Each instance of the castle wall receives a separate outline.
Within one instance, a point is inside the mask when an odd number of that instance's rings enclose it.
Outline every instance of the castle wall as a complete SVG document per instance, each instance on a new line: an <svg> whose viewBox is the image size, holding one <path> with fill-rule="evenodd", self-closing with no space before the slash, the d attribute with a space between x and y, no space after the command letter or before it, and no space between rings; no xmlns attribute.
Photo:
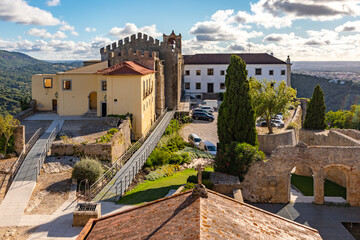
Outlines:
<svg viewBox="0 0 360 240"><path fill-rule="evenodd" d="M157 52L159 59L164 61L164 74L165 106L172 110L180 104L181 86L181 70L182 66L181 61L182 60L181 49L176 48L174 49L166 42L161 42L158 40L138 32L137 37L135 34L128 38L114 42L111 46L109 45L104 48L100 49L101 61L108 60L110 65L116 64L117 61L130 60L136 60L129 52L130 49L136 50L136 54L144 52L144 56L146 52Z"/></svg>

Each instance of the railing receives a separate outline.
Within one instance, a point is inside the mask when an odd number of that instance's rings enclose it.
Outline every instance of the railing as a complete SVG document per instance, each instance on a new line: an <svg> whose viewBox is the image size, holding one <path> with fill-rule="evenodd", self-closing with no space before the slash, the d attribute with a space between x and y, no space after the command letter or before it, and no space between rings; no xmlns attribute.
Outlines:
<svg viewBox="0 0 360 240"><path fill-rule="evenodd" d="M151 137L145 141L145 142L132 158L126 163L120 171L122 171L119 176L114 183L115 187L115 192L118 200L124 193L130 185L134 179L136 175L140 170L146 161L148 157L153 150L156 146L163 134L171 119L173 118L175 111L172 111L171 114L167 115L165 119L161 123Z"/></svg>
<svg viewBox="0 0 360 240"><path fill-rule="evenodd" d="M37 176L39 175L48 151L57 135L60 129L58 124L55 128L56 129L53 129L45 143L43 150L41 153L37 163L36 168Z"/></svg>
<svg viewBox="0 0 360 240"><path fill-rule="evenodd" d="M9 171L11 173L6 186L5 195L6 193L10 187L13 181L23 162L29 152L35 143L43 133L43 132L42 128L39 128L33 135L28 142L16 161L14 162ZM2 186L5 182L5 177L4 180L2 183Z"/></svg>
<svg viewBox="0 0 360 240"><path fill-rule="evenodd" d="M134 156L138 150L142 147L143 144L149 137L159 124L167 113L167 109L165 109L165 110L162 114L155 122L151 127L147 134L141 138L134 144L120 157L119 157L113 165L94 183L90 186L89 193L85 195L89 196L89 200L93 199L114 177L117 173L122 167L122 166L128 162L130 158Z"/></svg>

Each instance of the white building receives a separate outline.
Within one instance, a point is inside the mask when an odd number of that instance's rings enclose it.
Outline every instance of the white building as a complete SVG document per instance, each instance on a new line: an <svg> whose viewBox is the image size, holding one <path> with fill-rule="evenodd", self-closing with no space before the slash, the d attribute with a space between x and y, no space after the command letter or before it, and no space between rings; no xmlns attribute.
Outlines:
<svg viewBox="0 0 360 240"><path fill-rule="evenodd" d="M184 55L184 83L183 88L185 92L185 95L189 95L199 97L206 97L225 91L225 78L226 70L230 62L230 58L232 54L196 54L194 55ZM289 87L290 86L291 80L291 66L289 56L286 62L274 57L274 56L264 53L247 53L243 54L235 54L242 58L245 62L248 73L248 77L255 77L258 79L263 79L274 80L277 82L285 81Z"/></svg>

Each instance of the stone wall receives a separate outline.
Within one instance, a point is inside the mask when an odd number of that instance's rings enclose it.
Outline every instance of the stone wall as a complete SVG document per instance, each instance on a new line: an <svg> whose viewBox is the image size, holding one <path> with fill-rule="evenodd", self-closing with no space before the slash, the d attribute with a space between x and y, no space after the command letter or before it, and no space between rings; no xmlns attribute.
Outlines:
<svg viewBox="0 0 360 240"><path fill-rule="evenodd" d="M327 170L325 174L325 179L329 180L338 184L346 188L346 175L339 169L335 168L331 168Z"/></svg>
<svg viewBox="0 0 360 240"><path fill-rule="evenodd" d="M278 134L270 134L258 135L259 146L259 150L263 151L266 155L271 155L272 151L276 149L278 146L282 146L287 145L293 146L297 144L296 134L294 129L292 129Z"/></svg>
<svg viewBox="0 0 360 240"><path fill-rule="evenodd" d="M103 143L81 144L73 144L53 143L51 147L51 155L56 156L89 156L97 158L100 160L113 162L126 152L127 149L131 146L130 127L130 120L124 120L118 128L120 132L116 132L109 143Z"/></svg>
<svg viewBox="0 0 360 240"><path fill-rule="evenodd" d="M16 154L20 155L21 153L25 148L25 127L24 125L20 125L15 129L13 134L14 138L14 149L16 153Z"/></svg>
<svg viewBox="0 0 360 240"><path fill-rule="evenodd" d="M32 99L30 103L30 107L27 109L17 114L15 117L17 119L20 121L21 121L34 114L36 110L36 100Z"/></svg>
<svg viewBox="0 0 360 240"><path fill-rule="evenodd" d="M357 133L352 131L348 131L344 130L340 131L338 129L334 129L322 131L315 131L300 129L299 138L299 140L307 144L307 145L328 146L360 146L360 141L351 137L350 136L345 134L349 133L355 137Z"/></svg>
<svg viewBox="0 0 360 240"><path fill-rule="evenodd" d="M354 139L359 140L360 140L360 132L359 130L351 129L336 129L336 131L344 134Z"/></svg>
<svg viewBox="0 0 360 240"><path fill-rule="evenodd" d="M351 206L360 206L360 146L308 146L301 142L295 146L282 146L277 148L273 153L271 157L268 161L255 162L250 168L244 180L241 184L242 193L245 200L256 202L281 203L286 203L290 201L290 175L291 171L295 166L304 165L308 166L312 169L314 180L314 202L317 204L324 204L324 180L327 169L332 168L336 168L341 171L346 175L347 201Z"/></svg>

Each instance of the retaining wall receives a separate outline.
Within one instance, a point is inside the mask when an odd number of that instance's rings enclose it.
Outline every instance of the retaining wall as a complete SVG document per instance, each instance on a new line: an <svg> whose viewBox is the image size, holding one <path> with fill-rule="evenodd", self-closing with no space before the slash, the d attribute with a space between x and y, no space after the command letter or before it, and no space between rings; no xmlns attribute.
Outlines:
<svg viewBox="0 0 360 240"><path fill-rule="evenodd" d="M296 130L292 129L279 134L272 134L258 135L259 146L259 150L263 151L265 154L270 155L272 152L274 150L279 146L289 145L294 147L297 143L295 131Z"/></svg>

